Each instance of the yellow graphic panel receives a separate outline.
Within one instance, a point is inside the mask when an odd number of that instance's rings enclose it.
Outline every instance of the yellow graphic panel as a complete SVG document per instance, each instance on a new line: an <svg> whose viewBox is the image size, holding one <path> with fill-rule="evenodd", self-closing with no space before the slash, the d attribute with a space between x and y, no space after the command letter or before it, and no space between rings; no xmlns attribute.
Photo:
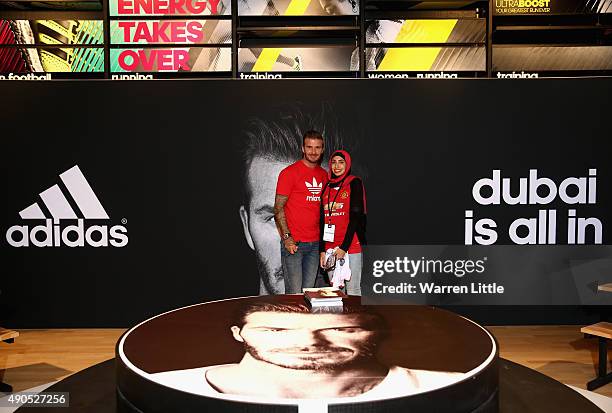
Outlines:
<svg viewBox="0 0 612 413"><path fill-rule="evenodd" d="M441 49L440 47L415 47L411 48L389 48L386 54L378 68L379 71L410 71L429 70L437 57ZM455 19L446 19L444 20L408 20L404 22L399 32L394 41L396 43L442 43L446 42L455 26L458 21Z"/></svg>
<svg viewBox="0 0 612 413"><path fill-rule="evenodd" d="M285 11L284 15L289 16L303 16L311 1L312 0L292 0L288 6L287 10Z"/></svg>
<svg viewBox="0 0 612 413"><path fill-rule="evenodd" d="M446 42L457 22L457 19L438 19L436 20L406 20L402 26L394 41L396 43L442 43Z"/></svg>
<svg viewBox="0 0 612 413"><path fill-rule="evenodd" d="M264 48L261 52L254 65L252 71L255 72L264 72L271 71L273 66L278 58L283 48Z"/></svg>
<svg viewBox="0 0 612 413"><path fill-rule="evenodd" d="M70 72L71 68L68 57L70 52L66 49L61 49L61 53L65 55L65 58L62 58L49 50L43 49L39 51L41 62L46 73L47 72Z"/></svg>
<svg viewBox="0 0 612 413"><path fill-rule="evenodd" d="M263 48L251 72L264 72L271 71L279 56L283 48ZM311 0L291 0L284 15L289 16L303 16L311 1Z"/></svg>

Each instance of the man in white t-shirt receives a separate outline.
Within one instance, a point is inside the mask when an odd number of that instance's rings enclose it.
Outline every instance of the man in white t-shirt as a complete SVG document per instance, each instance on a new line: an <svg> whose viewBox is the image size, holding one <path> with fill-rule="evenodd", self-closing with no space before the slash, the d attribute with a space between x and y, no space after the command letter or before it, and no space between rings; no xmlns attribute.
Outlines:
<svg viewBox="0 0 612 413"><path fill-rule="evenodd" d="M161 384L192 393L208 396L230 395L250 398L281 399L323 399L351 397L353 402L405 396L431 390L449 385L465 378L465 374L416 370L393 366L385 366L376 357L377 347L388 332L385 321L379 315L365 311L362 306L357 309L346 308L340 313L325 312L313 313L304 305L261 304L247 308L240 321L231 327L233 337L245 346L245 354L239 363L151 374L150 379Z"/></svg>

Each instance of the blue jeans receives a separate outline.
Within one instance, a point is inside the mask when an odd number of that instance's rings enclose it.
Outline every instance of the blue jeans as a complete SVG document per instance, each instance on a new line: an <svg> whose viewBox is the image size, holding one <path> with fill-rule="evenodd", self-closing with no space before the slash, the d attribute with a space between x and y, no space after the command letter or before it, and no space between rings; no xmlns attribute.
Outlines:
<svg viewBox="0 0 612 413"><path fill-rule="evenodd" d="M297 242L298 249L296 253L290 254L286 249L283 242L281 240L281 260L284 277L285 289L286 294L302 293L302 288L311 288L315 286L315 281L319 266L319 241L309 242Z"/></svg>
<svg viewBox="0 0 612 413"><path fill-rule="evenodd" d="M361 296L361 284L362 262L362 253L349 254L349 267L351 271L351 276L350 280L345 283L346 293L352 295Z"/></svg>

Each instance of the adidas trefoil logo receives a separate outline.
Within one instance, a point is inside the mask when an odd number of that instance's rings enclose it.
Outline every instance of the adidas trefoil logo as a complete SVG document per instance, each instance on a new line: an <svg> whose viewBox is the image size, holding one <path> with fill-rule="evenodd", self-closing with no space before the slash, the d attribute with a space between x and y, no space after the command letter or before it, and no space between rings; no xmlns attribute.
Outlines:
<svg viewBox="0 0 612 413"><path fill-rule="evenodd" d="M37 202L32 204L19 212L19 216L25 220L44 220L46 224L34 226L31 230L27 225L14 225L7 230L6 239L9 244L14 247L57 247L61 246L74 247L84 247L86 244L93 247L122 247L128 244L127 229L124 225L116 225L109 227L105 225L91 225L85 228L85 220L110 220L109 216L78 166L77 165L58 175L77 208L73 207L59 185L54 185L39 194L43 204L51 217L48 217ZM67 219L76 221L76 225L61 226L61 221ZM78 216L74 209L80 210L83 218Z"/></svg>
<svg viewBox="0 0 612 413"><path fill-rule="evenodd" d="M307 188L313 195L317 195L321 193L322 187L322 181L321 183L317 183L316 179L314 176L313 179L312 183L310 183L306 181L305 184Z"/></svg>

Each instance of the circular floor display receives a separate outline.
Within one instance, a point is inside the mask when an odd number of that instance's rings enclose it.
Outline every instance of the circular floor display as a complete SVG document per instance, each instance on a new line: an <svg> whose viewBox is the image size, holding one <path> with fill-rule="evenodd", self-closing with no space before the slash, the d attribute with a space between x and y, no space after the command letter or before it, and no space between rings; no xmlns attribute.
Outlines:
<svg viewBox="0 0 612 413"><path fill-rule="evenodd" d="M119 410L148 412L205 410L210 411L313 412L386 411L498 412L498 350L495 340L484 328L469 320L447 311L425 306L362 306L358 297L349 297L341 310L326 308L314 311L307 307L301 294L230 299L194 305L165 313L145 321L127 331L117 343L117 389Z"/></svg>

